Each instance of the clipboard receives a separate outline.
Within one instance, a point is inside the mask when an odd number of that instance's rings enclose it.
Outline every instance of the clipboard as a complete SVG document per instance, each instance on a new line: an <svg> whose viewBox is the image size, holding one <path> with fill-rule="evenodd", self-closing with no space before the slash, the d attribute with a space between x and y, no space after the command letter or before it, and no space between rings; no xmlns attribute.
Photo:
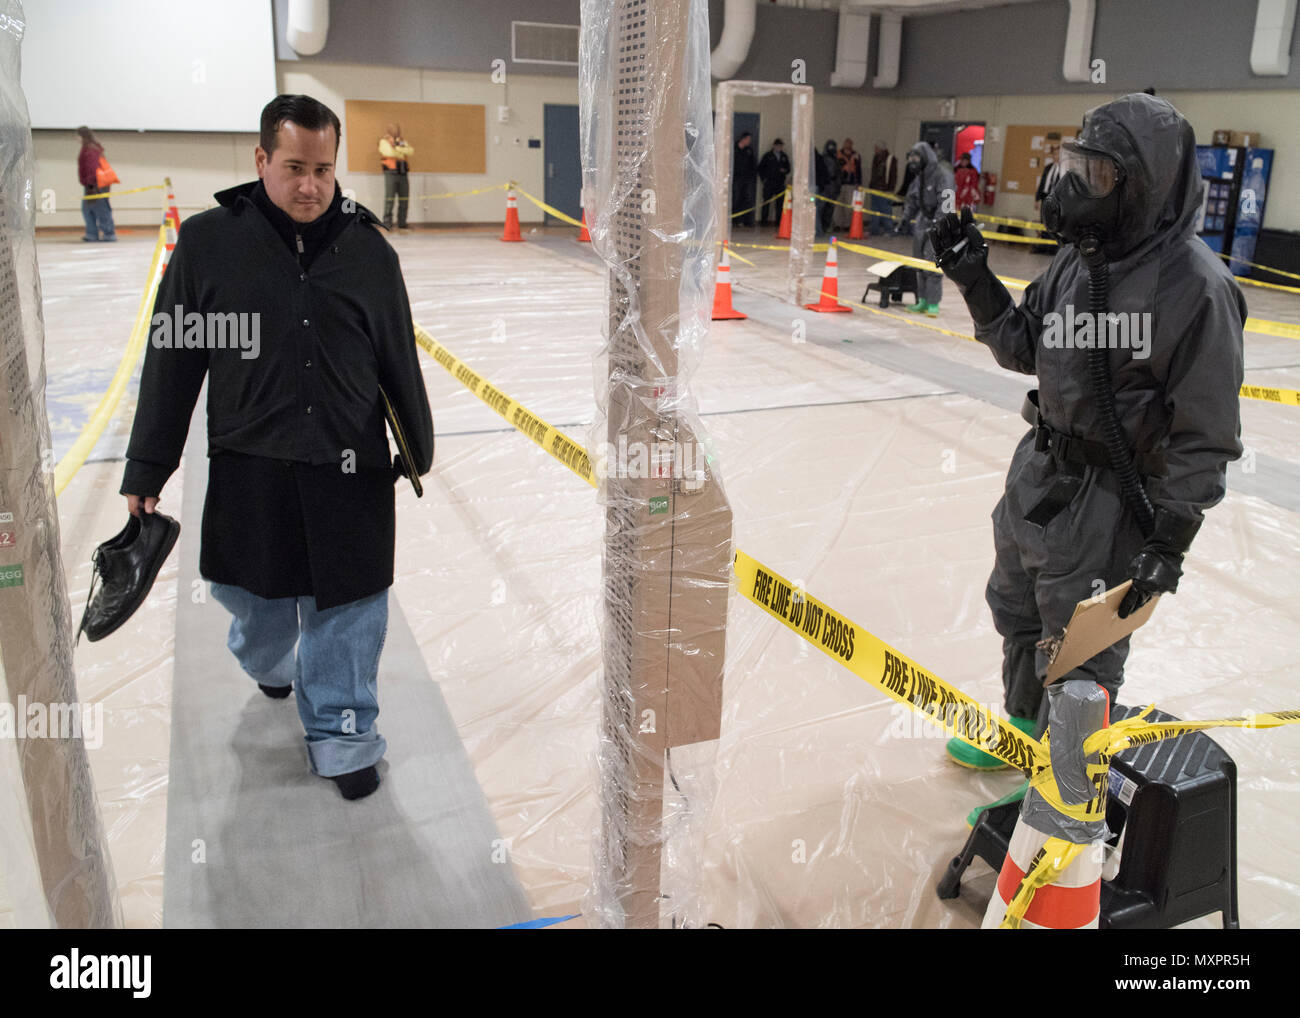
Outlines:
<svg viewBox="0 0 1300 1018"><path fill-rule="evenodd" d="M389 398L381 386L379 392L384 404L385 417L390 431L398 448L398 454L402 473L409 479L418 499L423 496L423 489L421 481L413 468L414 462L402 426Z"/></svg>
<svg viewBox="0 0 1300 1018"><path fill-rule="evenodd" d="M1161 595L1156 595L1138 610L1122 620L1118 615L1119 606L1133 583L1130 579L1098 597L1086 599L1078 603L1062 637L1053 650L1044 682L1047 686L1142 626L1151 616Z"/></svg>

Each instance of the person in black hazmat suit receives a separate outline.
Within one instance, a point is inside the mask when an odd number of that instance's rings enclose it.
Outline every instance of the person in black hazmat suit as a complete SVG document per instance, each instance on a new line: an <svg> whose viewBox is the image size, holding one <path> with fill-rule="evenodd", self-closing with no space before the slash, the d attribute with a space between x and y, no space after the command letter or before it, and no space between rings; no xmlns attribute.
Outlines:
<svg viewBox="0 0 1300 1018"><path fill-rule="evenodd" d="M1048 652L1035 645L1065 629L1077 602L1127 580L1134 584L1118 610L1126 617L1156 594L1176 591L1184 556L1208 509L1224 498L1227 462L1241 455L1238 397L1243 378L1243 327L1247 312L1239 287L1217 256L1195 234L1201 182L1192 127L1167 100L1134 93L1089 111L1076 142L1063 145L1060 177L1044 202L1044 222L1063 242L1047 270L1029 285L1018 308L986 264L987 248L967 213L946 215L931 231L938 264L963 294L976 326L976 335L1004 368L1038 376L1038 390L1030 393L1022 413L1034 427L1020 442L1012 458L1003 497L993 512L996 563L985 595L1003 639L1005 707L1017 728L1033 731L1042 699ZM1114 704L1130 645L1127 637L1067 674L1099 682ZM953 739L948 753L967 766L994 770L998 760ZM1089 345L1103 330L1079 322L1089 320L1109 326L1103 345Z"/></svg>
<svg viewBox="0 0 1300 1018"><path fill-rule="evenodd" d="M955 194L952 169L941 161L929 143L920 141L910 149L907 157L909 165L916 169L907 191L901 218L894 233L904 233L907 224L915 220L913 231L913 257L933 260L934 256L929 230L936 217L940 215L946 196L951 201ZM938 315L942 289L942 275L918 270L917 277L917 300L908 310L934 317Z"/></svg>

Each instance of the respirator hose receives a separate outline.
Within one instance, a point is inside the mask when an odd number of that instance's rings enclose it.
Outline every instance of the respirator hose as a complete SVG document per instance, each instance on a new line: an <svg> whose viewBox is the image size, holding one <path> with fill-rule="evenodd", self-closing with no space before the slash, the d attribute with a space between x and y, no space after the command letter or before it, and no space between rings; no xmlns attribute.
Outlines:
<svg viewBox="0 0 1300 1018"><path fill-rule="evenodd" d="M1089 233L1080 238L1077 247L1089 272L1089 310L1093 319L1095 343L1088 353L1088 372L1092 392L1097 408L1099 424L1111 467L1117 474L1124 497L1132 509L1144 537L1149 537L1155 529L1155 513L1136 469L1133 454L1118 419L1107 347L1105 343L1109 288L1109 270L1098 236Z"/></svg>

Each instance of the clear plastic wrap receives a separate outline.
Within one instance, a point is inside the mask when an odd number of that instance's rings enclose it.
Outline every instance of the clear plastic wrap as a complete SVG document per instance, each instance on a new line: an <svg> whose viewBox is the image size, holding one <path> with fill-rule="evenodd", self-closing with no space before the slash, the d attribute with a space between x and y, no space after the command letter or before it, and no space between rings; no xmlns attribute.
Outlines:
<svg viewBox="0 0 1300 1018"><path fill-rule="evenodd" d="M580 97L586 211L594 249L607 266L608 326L597 361L597 415L589 445L597 454L605 514L602 736L599 755L602 833L598 836L591 910L605 926L698 925L694 885L699 879L699 840L711 798L710 779L720 726L732 517L689 385L707 338L713 281L715 220L713 139L709 83L707 6L700 0L589 0L583 4Z"/></svg>
<svg viewBox="0 0 1300 1018"><path fill-rule="evenodd" d="M26 19L17 0L0 3L0 225L0 368L4 397L0 407L0 671L4 696L0 701L0 811L0 916L19 926L100 927L120 925L120 915L84 738L94 707L79 702L73 668L70 610L60 550L49 426L45 406L44 334L34 232L33 153L26 102L20 87L20 47Z"/></svg>
<svg viewBox="0 0 1300 1018"><path fill-rule="evenodd" d="M791 304L802 306L815 298L820 287L805 283L815 237L815 210L809 186L809 160L803 156L814 148L812 131L814 96L813 86L771 82L730 80L717 85L715 127L716 135L726 142L717 145L716 178L716 201L719 212L719 242L730 238L732 156L731 139L735 95L758 97L787 94L791 95L792 109L790 209L793 214L786 280L786 298Z"/></svg>

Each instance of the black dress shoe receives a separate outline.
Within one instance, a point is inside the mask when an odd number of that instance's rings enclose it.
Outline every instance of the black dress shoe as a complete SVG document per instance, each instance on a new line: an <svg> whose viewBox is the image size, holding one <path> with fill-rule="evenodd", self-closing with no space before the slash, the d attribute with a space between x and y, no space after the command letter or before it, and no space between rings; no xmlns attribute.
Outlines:
<svg viewBox="0 0 1300 1018"><path fill-rule="evenodd" d="M144 602L163 564L178 538L181 529L178 521L162 513L143 513L139 516L131 516L125 528L117 535L97 548L92 557L94 569L90 593L79 631L84 632L90 642L98 641L121 627ZM96 595L96 578L100 584Z"/></svg>
<svg viewBox="0 0 1300 1018"><path fill-rule="evenodd" d="M280 699L288 697L292 691L292 686L272 686L259 683L258 688L268 697L274 699Z"/></svg>

